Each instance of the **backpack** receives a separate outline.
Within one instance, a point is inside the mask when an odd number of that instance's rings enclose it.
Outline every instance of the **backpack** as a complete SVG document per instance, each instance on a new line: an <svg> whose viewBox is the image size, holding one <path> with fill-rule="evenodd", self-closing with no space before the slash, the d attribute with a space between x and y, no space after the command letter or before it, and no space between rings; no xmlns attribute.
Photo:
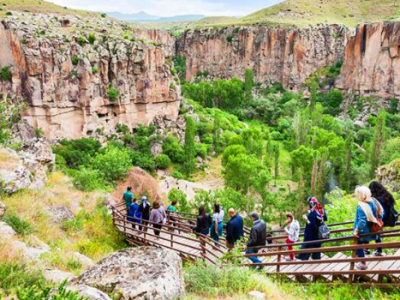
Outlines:
<svg viewBox="0 0 400 300"><path fill-rule="evenodd" d="M318 231L318 238L321 239L329 239L330 237L330 230L328 226L327 226L325 222L324 222L319 226Z"/></svg>
<svg viewBox="0 0 400 300"><path fill-rule="evenodd" d="M384 225L387 227L392 227L396 226L396 222L397 223L399 218L398 213L394 207L394 205L391 205L389 210L387 213L387 214L384 219Z"/></svg>

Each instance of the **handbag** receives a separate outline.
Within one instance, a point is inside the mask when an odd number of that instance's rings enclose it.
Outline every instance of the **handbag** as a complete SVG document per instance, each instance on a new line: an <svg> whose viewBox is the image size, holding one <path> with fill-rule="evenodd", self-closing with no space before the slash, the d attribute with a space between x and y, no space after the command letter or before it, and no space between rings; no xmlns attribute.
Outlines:
<svg viewBox="0 0 400 300"><path fill-rule="evenodd" d="M382 220L378 217L378 213L376 210L376 214L375 217L377 221L377 223L371 223L370 228L370 232L373 233L378 232L383 230L384 224ZM375 202L378 200L374 199L373 200L376 206L379 205Z"/></svg>
<svg viewBox="0 0 400 300"><path fill-rule="evenodd" d="M318 230L318 238L321 239L329 239L330 237L330 230L328 226L327 226L325 222L323 222L320 226Z"/></svg>

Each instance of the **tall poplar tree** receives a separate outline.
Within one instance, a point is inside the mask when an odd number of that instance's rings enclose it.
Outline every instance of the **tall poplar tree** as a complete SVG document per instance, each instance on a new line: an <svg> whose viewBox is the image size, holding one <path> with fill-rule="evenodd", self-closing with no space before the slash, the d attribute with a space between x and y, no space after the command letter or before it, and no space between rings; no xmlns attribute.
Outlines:
<svg viewBox="0 0 400 300"><path fill-rule="evenodd" d="M384 141L385 128L386 116L386 112L383 110L381 110L378 115L377 120L374 131L374 135L370 152L370 178L374 178L375 176L375 172L378 167L380 163L380 159L381 151Z"/></svg>
<svg viewBox="0 0 400 300"><path fill-rule="evenodd" d="M185 158L183 168L186 176L190 176L193 171L194 171L195 167L195 123L192 117L187 117L186 120L185 145L184 143Z"/></svg>

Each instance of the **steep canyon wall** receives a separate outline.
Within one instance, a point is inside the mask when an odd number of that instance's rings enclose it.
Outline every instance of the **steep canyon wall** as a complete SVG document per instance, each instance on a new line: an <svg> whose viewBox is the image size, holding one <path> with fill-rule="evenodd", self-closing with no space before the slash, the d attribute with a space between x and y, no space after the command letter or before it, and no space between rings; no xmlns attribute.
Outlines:
<svg viewBox="0 0 400 300"><path fill-rule="evenodd" d="M177 50L179 54L186 56L187 68L186 79L190 81L196 77L198 72L206 72L213 76L221 78L229 78L234 76L243 78L245 68L253 69L256 81L261 82L271 81L280 82L287 88L298 89L305 80L319 68L335 64L344 57L344 50L348 34L348 29L336 25L331 26L313 27L299 29L271 28L264 26L237 28L232 27L220 29L201 29L185 32L184 36L178 41Z"/></svg>
<svg viewBox="0 0 400 300"><path fill-rule="evenodd" d="M149 124L156 116L163 115L173 119L178 116L180 95L179 86L175 85L171 71L170 54L157 44L137 40L134 36L128 39L123 37L117 29L117 24L99 24L98 28L109 28L99 30L93 25L89 25L80 19L68 18L67 27L63 27L64 21L55 16L41 16L43 20L33 17L31 21L20 22L16 18L0 24L0 66L9 68L12 74L12 81L0 80L0 91L4 97L10 96L14 99L21 99L30 104L23 117L34 127L42 129L45 135L50 138L77 138L90 135L98 129L107 133L113 133L117 124L123 124L131 128L140 123ZM116 98L109 95L111 88L120 95ZM89 41L88 34L95 32L96 40ZM86 33L80 33L76 28L83 28ZM102 19L101 22L113 22Z"/></svg>

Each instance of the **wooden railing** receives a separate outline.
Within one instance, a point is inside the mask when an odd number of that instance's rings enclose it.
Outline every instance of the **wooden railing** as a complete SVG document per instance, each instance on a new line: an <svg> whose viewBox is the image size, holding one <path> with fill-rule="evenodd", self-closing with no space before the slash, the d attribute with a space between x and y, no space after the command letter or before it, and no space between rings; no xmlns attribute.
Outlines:
<svg viewBox="0 0 400 300"><path fill-rule="evenodd" d="M137 245L152 245L167 248L176 251L186 259L194 260L199 259L203 259L213 264L227 252L227 248L223 245L214 241L210 237L193 232L192 228L183 223L169 219L167 223L162 225L161 229L155 228L154 225L160 225L147 220L139 219L141 223L128 221L128 217L124 213L126 209L120 209L124 205L118 204L111 207L112 211L113 221L115 228L126 236L128 242ZM160 236L156 235L153 231L160 231Z"/></svg>

